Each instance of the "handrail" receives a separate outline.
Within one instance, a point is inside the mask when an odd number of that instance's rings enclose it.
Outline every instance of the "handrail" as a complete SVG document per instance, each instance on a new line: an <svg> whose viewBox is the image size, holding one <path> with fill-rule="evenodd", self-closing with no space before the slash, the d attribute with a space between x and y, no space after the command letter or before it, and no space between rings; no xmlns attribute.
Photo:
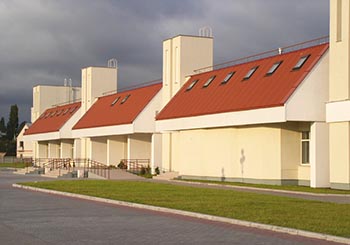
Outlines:
<svg viewBox="0 0 350 245"><path fill-rule="evenodd" d="M110 179L110 170L109 166L106 165L100 162L94 160L88 159L86 159L84 166L84 173L87 169L87 171L90 171L95 174L105 178L108 179Z"/></svg>

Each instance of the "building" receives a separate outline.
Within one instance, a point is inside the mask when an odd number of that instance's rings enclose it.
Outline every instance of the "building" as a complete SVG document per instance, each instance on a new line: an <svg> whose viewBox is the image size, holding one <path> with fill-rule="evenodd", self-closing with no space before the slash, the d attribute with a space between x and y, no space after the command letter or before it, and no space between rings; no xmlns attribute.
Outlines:
<svg viewBox="0 0 350 245"><path fill-rule="evenodd" d="M33 155L33 148L32 150L33 143L32 141L28 141L24 139L24 133L28 130L31 125L30 123L26 123L18 135L16 141L17 139L17 150L16 157L19 158L31 158Z"/></svg>
<svg viewBox="0 0 350 245"><path fill-rule="evenodd" d="M116 78L117 70L110 67L90 67L82 70L81 104L69 104L47 109L24 135L35 142L34 157L88 158L106 164L116 164L121 160L149 158L152 168L158 167L164 171L177 172L180 178L190 178L255 183L304 185L314 187L329 187L337 189L350 189L350 51L350 2L343 0L330 0L330 38L321 38L269 52L234 61L231 65L221 67L213 66L213 38L209 36L192 36L180 35L163 41L163 73L162 84L155 84L126 91L117 91ZM76 108L69 117L61 115L64 106Z"/></svg>

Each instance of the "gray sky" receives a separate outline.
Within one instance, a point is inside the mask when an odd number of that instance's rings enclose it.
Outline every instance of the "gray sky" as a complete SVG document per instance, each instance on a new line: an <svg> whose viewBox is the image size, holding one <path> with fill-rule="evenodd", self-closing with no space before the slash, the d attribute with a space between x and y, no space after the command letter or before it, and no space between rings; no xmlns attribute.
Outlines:
<svg viewBox="0 0 350 245"><path fill-rule="evenodd" d="M74 86L80 86L81 67L106 65L108 58L117 58L119 67L118 82L119 88L161 78L162 74L162 40L180 34L197 35L200 27L209 26L213 29L214 43L214 63L219 63L260 52L328 35L329 31L329 0L176 0L62 0L0 0L0 116L8 120L10 104L18 104L20 112L20 121L30 120L30 108L32 104L32 87L39 84L63 85L64 78L72 78Z"/></svg>

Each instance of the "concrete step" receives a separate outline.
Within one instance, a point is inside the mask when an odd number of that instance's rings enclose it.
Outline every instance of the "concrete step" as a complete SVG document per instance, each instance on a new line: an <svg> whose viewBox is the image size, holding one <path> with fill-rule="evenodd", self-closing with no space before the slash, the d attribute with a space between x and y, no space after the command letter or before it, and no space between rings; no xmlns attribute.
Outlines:
<svg viewBox="0 0 350 245"><path fill-rule="evenodd" d="M43 174L44 173L44 169L42 168L29 167L27 168L21 169L14 172L16 174L30 175L33 174L31 175L36 175Z"/></svg>
<svg viewBox="0 0 350 245"><path fill-rule="evenodd" d="M46 177L55 178L67 178L72 177L72 172L69 171L64 169L56 169L54 170L53 170L45 172L44 176Z"/></svg>
<svg viewBox="0 0 350 245"><path fill-rule="evenodd" d="M174 171L175 172L168 172L162 173L159 175L153 177L153 179L158 180L171 180L178 177L179 175L179 173Z"/></svg>
<svg viewBox="0 0 350 245"><path fill-rule="evenodd" d="M25 175L25 174L30 172L33 171L34 171L34 167L27 167L29 168L25 168L17 169L18 170L14 171L14 174L20 174Z"/></svg>

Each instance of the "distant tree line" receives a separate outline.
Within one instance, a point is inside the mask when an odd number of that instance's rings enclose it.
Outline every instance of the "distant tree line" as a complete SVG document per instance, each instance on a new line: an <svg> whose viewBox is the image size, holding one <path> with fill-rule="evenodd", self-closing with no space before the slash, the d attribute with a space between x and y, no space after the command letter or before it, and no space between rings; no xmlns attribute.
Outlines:
<svg viewBox="0 0 350 245"><path fill-rule="evenodd" d="M19 126L18 107L15 103L15 105L11 105L10 110L10 111L7 123L6 122L4 117L1 117L0 122L0 152L4 152L8 153L5 155L12 155L12 156L16 155L16 139L18 135L26 123L24 120Z"/></svg>

